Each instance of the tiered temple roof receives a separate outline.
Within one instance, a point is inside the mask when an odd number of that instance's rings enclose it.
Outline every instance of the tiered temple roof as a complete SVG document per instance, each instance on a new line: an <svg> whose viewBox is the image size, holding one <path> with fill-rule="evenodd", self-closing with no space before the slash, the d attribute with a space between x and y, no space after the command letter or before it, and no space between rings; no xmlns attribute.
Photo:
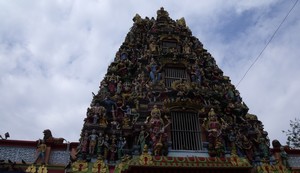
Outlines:
<svg viewBox="0 0 300 173"><path fill-rule="evenodd" d="M166 156L175 158L186 157L212 157L223 158L225 164L226 157L247 158L243 161L246 166L270 162L269 144L268 133L264 131L262 122L258 120L257 116L248 113L248 109L235 86L231 84L229 77L225 76L210 53L204 48L202 43L194 36L183 18L176 20L171 19L167 11L162 8L157 11L157 18L142 18L137 14L133 19L134 23L116 54L113 62L109 65L106 75L100 83L98 93L94 94L90 107L88 108L81 134L78 156L80 162L85 161L95 163L96 160L108 166L118 165L125 160L133 160L146 154L149 162L152 158Z"/></svg>
<svg viewBox="0 0 300 173"><path fill-rule="evenodd" d="M53 138L50 130L45 130L43 140L31 141L0 140L0 171L11 172L46 172L50 173L73 172L79 173L90 172L104 173L113 172L117 173L144 172L150 173L181 172L212 172L216 173L233 172L299 172L300 155L299 150L293 150L281 146L277 140L272 143L274 148L270 150L270 142L261 122L256 115L250 114L237 89L232 85L229 77L225 76L210 53L204 48L202 43L194 36L183 18L176 20L171 19L167 11L162 8L157 11L157 18L142 18L137 14L133 19L134 23L121 46L116 53L114 61L110 64L104 78L100 83L98 93L93 95L92 101L86 113L79 143L64 143L64 138Z"/></svg>

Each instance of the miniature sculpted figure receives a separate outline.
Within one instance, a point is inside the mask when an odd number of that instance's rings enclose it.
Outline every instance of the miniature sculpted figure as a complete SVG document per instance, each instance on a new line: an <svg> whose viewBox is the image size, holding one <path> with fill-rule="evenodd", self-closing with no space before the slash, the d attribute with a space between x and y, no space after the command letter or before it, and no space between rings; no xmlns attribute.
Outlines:
<svg viewBox="0 0 300 173"><path fill-rule="evenodd" d="M109 78L109 82L108 86L109 90L112 94L114 94L116 90L116 85L118 82L118 77L116 75L112 74Z"/></svg>
<svg viewBox="0 0 300 173"><path fill-rule="evenodd" d="M157 143L156 143L153 149L154 151L154 155L156 156L161 155L163 146L162 140L162 136L161 134Z"/></svg>
<svg viewBox="0 0 300 173"><path fill-rule="evenodd" d="M126 115L131 116L131 109L129 105L127 105L125 110L123 110L125 114L128 114Z"/></svg>
<svg viewBox="0 0 300 173"><path fill-rule="evenodd" d="M157 48L154 40L152 40L149 45L150 52L152 53L156 53Z"/></svg>
<svg viewBox="0 0 300 173"><path fill-rule="evenodd" d="M99 134L97 148L97 153L98 155L102 155L103 153L104 142L104 138L101 132Z"/></svg>
<svg viewBox="0 0 300 173"><path fill-rule="evenodd" d="M100 119L99 123L100 127L105 128L106 128L108 123L107 120L105 113L104 113L100 115Z"/></svg>
<svg viewBox="0 0 300 173"><path fill-rule="evenodd" d="M121 94L123 86L122 81L119 81L117 85L116 93L119 94Z"/></svg>
<svg viewBox="0 0 300 173"><path fill-rule="evenodd" d="M146 143L146 140L149 135L150 134L146 131L145 130L144 126L141 126L141 130L139 134L137 144L141 145L140 146L140 148L142 151Z"/></svg>
<svg viewBox="0 0 300 173"><path fill-rule="evenodd" d="M124 138L121 136L120 135L118 142L117 141L118 153L118 159L121 159L124 154L123 148L124 148L127 142L126 143L126 139L124 136Z"/></svg>
<svg viewBox="0 0 300 173"><path fill-rule="evenodd" d="M283 146L281 146L280 149L281 152L280 153L282 166L283 165L286 167L288 167L288 163L287 159L288 161L288 156L286 152L285 151Z"/></svg>
<svg viewBox="0 0 300 173"><path fill-rule="evenodd" d="M81 140L80 146L81 150L82 153L86 153L88 141L89 138L88 133L86 130L83 137Z"/></svg>
<svg viewBox="0 0 300 173"><path fill-rule="evenodd" d="M98 114L94 114L93 117L93 124L96 124L98 120L99 119Z"/></svg>
<svg viewBox="0 0 300 173"><path fill-rule="evenodd" d="M108 152L110 147L109 142L109 136L106 134L104 141L104 155L103 155L105 160L107 160L108 156Z"/></svg>
<svg viewBox="0 0 300 173"><path fill-rule="evenodd" d="M248 160L252 162L253 160L254 153L253 150L253 144L249 138L245 135L239 131L238 130L237 137L237 145L239 149L243 152L244 152L248 159Z"/></svg>
<svg viewBox="0 0 300 173"><path fill-rule="evenodd" d="M219 154L221 153L217 153L216 149L220 151L220 147L221 143L222 142L220 138L221 138L221 125L217 118L217 116L213 108L211 108L208 114L208 120L205 120L204 124L203 125L206 130L208 133L208 137L209 147L208 145L209 152L211 156L216 156L214 155Z"/></svg>
<svg viewBox="0 0 300 173"><path fill-rule="evenodd" d="M113 121L111 122L111 126L113 130L119 130L120 129L120 125L119 122L118 122L116 117L114 115L113 117Z"/></svg>
<svg viewBox="0 0 300 173"><path fill-rule="evenodd" d="M127 114L124 114L123 121L122 120L123 125L122 128L126 128L124 129L129 128L131 127L130 124L130 116L129 118Z"/></svg>
<svg viewBox="0 0 300 173"><path fill-rule="evenodd" d="M108 159L112 162L114 162L116 159L117 148L116 139L117 138L113 137L112 142L109 149L110 155L110 159Z"/></svg>
<svg viewBox="0 0 300 173"><path fill-rule="evenodd" d="M47 173L48 172L47 167L44 166L46 165L43 165L39 167L37 173Z"/></svg>
<svg viewBox="0 0 300 173"><path fill-rule="evenodd" d="M150 64L149 63L150 76L152 83L155 84L160 80L161 76L160 72L159 71L159 67L157 63L155 62L154 58L152 58Z"/></svg>
<svg viewBox="0 0 300 173"><path fill-rule="evenodd" d="M36 168L33 164L27 168L25 172L30 173L36 173Z"/></svg>
<svg viewBox="0 0 300 173"><path fill-rule="evenodd" d="M191 78L192 76L192 81L198 84L201 84L202 78L201 70L200 69L198 65L196 64L192 66L192 71L191 76L192 74Z"/></svg>
<svg viewBox="0 0 300 173"><path fill-rule="evenodd" d="M89 137L90 141L89 146L89 154L94 154L96 144L98 136L96 133L96 130L94 129L93 128L92 133Z"/></svg>
<svg viewBox="0 0 300 173"><path fill-rule="evenodd" d="M42 132L44 133L44 137L43 139L45 140L45 144L47 142L52 142L56 144L61 144L63 143L65 139L63 138L57 138L52 136L52 134L51 130L47 129L46 129Z"/></svg>
<svg viewBox="0 0 300 173"><path fill-rule="evenodd" d="M156 149L156 151L154 151L156 155L161 155L161 149L163 146L162 142L167 136L167 134L165 132L165 128L170 125L170 122L167 118L168 122L165 126L163 119L161 118L161 114L160 109L157 108L157 105L154 105L153 109L152 109L150 117L147 118L145 123L148 124L148 125L150 129L150 135L153 149Z"/></svg>
<svg viewBox="0 0 300 173"><path fill-rule="evenodd" d="M158 109L156 105L155 105L152 110L151 112L151 116L149 122L149 123L151 130L151 138L154 143L158 142L157 139L158 141L157 137L159 137L159 133L160 133L162 128L164 124L163 125L163 121L161 117L161 113L159 109Z"/></svg>
<svg viewBox="0 0 300 173"><path fill-rule="evenodd" d="M38 144L37 153L37 157L34 163L37 163L38 160L41 159L41 163L44 164L45 162L45 155L47 146L46 145L44 140L39 140Z"/></svg>

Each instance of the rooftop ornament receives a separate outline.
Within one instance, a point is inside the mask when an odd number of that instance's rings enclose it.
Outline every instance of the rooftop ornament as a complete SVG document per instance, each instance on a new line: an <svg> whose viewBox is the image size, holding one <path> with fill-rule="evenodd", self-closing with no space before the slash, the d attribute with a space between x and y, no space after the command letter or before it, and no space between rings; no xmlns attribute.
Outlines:
<svg viewBox="0 0 300 173"><path fill-rule="evenodd" d="M7 131L4 135L4 139L0 134L0 138L3 140L5 140L10 137L9 133Z"/></svg>

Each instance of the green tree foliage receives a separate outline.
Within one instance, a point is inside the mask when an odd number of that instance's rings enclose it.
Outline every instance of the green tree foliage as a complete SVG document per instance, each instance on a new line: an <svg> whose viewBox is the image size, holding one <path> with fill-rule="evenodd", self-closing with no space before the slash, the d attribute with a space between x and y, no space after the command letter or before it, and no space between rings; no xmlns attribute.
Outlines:
<svg viewBox="0 0 300 173"><path fill-rule="evenodd" d="M300 120L299 118L295 118L295 120L290 120L290 127L292 128L286 131L283 130L282 132L286 134L287 138L287 145L291 147L291 148L295 148L299 149L300 147Z"/></svg>

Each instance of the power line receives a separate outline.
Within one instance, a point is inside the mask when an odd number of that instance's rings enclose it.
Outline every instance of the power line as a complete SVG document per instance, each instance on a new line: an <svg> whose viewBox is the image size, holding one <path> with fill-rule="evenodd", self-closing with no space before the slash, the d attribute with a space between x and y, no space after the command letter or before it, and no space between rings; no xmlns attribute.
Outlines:
<svg viewBox="0 0 300 173"><path fill-rule="evenodd" d="M280 28L291 12L294 8L298 2L298 0L296 0L292 7L291 8L288 12L287 14L277 28L265 46L259 54L254 61L247 70L236 86L237 88L239 85L245 77L250 70L261 56L262 54L268 46L273 39L277 32Z"/></svg>

